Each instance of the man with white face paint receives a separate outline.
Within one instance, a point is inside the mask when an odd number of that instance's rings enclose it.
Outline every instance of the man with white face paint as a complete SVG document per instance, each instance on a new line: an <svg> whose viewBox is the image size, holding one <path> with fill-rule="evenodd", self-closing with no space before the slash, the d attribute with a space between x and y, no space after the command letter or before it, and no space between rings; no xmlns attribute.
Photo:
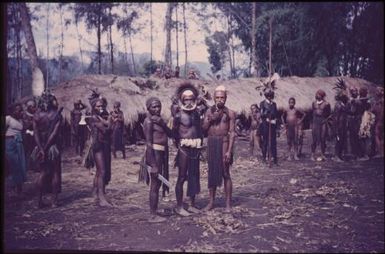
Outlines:
<svg viewBox="0 0 385 254"><path fill-rule="evenodd" d="M231 212L232 182L230 175L230 166L233 161L233 147L235 136L235 112L227 108L225 105L227 97L227 92L224 86L221 85L216 88L214 94L214 99L215 105L207 110L203 122L203 130L208 132L208 186L210 194L209 203L205 208L205 210L210 210L214 207L214 203L216 188L222 184L222 177L224 180L224 187L226 199L226 212Z"/></svg>
<svg viewBox="0 0 385 254"><path fill-rule="evenodd" d="M199 171L199 163L200 149L202 145L202 140L201 121L199 112L197 108L196 100L198 95L198 91L191 83L187 82L181 84L176 93L176 97L179 101L179 105L175 104L171 109L174 118L173 123L173 130L175 134L176 143L178 148L177 156L175 160L178 167L178 177L175 189L177 204L175 211L178 214L182 216L188 216L191 214L183 208L183 185L186 179L188 183L187 190L187 194L190 198L190 205L188 208L189 212L198 213L199 211L195 206L195 196L200 192Z"/></svg>

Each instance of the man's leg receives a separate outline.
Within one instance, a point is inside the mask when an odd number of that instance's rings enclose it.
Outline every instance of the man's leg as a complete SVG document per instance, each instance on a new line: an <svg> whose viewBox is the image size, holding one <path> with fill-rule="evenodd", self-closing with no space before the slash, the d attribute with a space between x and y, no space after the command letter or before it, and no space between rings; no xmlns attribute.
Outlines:
<svg viewBox="0 0 385 254"><path fill-rule="evenodd" d="M38 193L38 208L42 208L45 204L44 205L42 198L43 200L43 194L45 185L45 181L48 174L47 175L47 171L46 173L47 167L46 163L41 163L40 166L41 172L37 181Z"/></svg>
<svg viewBox="0 0 385 254"><path fill-rule="evenodd" d="M53 166L52 170L54 170L52 180L53 197L53 200L52 205L55 207L59 206L58 205L58 197L60 185L60 172L61 174L60 165L60 160L56 160L53 164Z"/></svg>
<svg viewBox="0 0 385 254"><path fill-rule="evenodd" d="M105 184L104 178L105 176L105 160L104 156L103 151L100 151L95 153L95 159L96 169L96 174L95 176L97 180L97 196L99 200L99 205L102 206L112 206L107 200L105 196L104 190Z"/></svg>
<svg viewBox="0 0 385 254"><path fill-rule="evenodd" d="M226 212L231 212L231 207L232 207L231 203L232 199L232 181L230 175L230 166L228 165L227 164L224 168L224 186L226 202Z"/></svg>
<svg viewBox="0 0 385 254"><path fill-rule="evenodd" d="M183 207L183 185L186 179L187 169L187 165L188 159L186 155L185 155L180 151L179 150L178 159L178 177L177 182L175 187L175 191L177 203L176 212L177 213L182 216L189 216L190 214Z"/></svg>
<svg viewBox="0 0 385 254"><path fill-rule="evenodd" d="M276 125L272 124L271 127L271 132L272 130L271 137L271 153L274 164L276 164L278 163L277 154L277 145L276 140L277 138Z"/></svg>
<svg viewBox="0 0 385 254"><path fill-rule="evenodd" d="M326 141L327 133L326 124L323 124L321 127L321 135L320 139L321 143L320 141L321 145L320 143L321 149L321 156L322 160L326 160L325 154L326 148Z"/></svg>
<svg viewBox="0 0 385 254"><path fill-rule="evenodd" d="M254 136L254 130L250 130L250 135L249 148L249 152L250 160L253 160L254 156L254 143L255 145Z"/></svg>
<svg viewBox="0 0 385 254"><path fill-rule="evenodd" d="M202 210L207 211L208 211L214 208L214 203L216 192L216 187L211 187L213 188L209 188L209 202L207 206Z"/></svg>
<svg viewBox="0 0 385 254"><path fill-rule="evenodd" d="M151 215L149 219L149 222L153 223L162 222L166 220L166 218L161 217L157 215L158 204L159 198L159 191L161 184L160 180L156 177L156 174L152 173L150 175L151 179L150 184L151 184L150 189L149 202L150 200L150 213Z"/></svg>

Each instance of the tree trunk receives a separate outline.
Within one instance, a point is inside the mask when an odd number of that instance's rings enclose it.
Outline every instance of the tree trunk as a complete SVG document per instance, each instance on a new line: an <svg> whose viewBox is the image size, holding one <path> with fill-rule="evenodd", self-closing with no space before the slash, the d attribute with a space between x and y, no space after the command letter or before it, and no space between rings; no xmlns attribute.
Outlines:
<svg viewBox="0 0 385 254"><path fill-rule="evenodd" d="M62 74L62 62L63 58L64 40L64 32L63 17L62 6L60 3L59 6L60 17L61 31L61 39L60 48L59 65L59 81L60 83L63 79Z"/></svg>
<svg viewBox="0 0 385 254"><path fill-rule="evenodd" d="M110 58L111 62L111 73L114 74L114 63L113 50L112 33L112 22L109 26L109 36L110 44L111 60ZM112 8L109 8L109 14L112 20L111 9Z"/></svg>
<svg viewBox="0 0 385 254"><path fill-rule="evenodd" d="M150 3L150 38L151 36L150 43L150 61L152 64L153 54L153 27L152 10L152 3Z"/></svg>
<svg viewBox="0 0 385 254"><path fill-rule="evenodd" d="M30 21L30 17L26 3L19 3L20 12L21 16L21 21L27 45L27 51L31 62L32 76L32 92L33 96L40 96L44 90L44 78L38 64L38 60L37 56L36 47L33 35Z"/></svg>
<svg viewBox="0 0 385 254"><path fill-rule="evenodd" d="M271 60L272 56L272 23L273 19L271 16L269 19L269 79L271 78L272 72L272 58Z"/></svg>
<svg viewBox="0 0 385 254"><path fill-rule="evenodd" d="M165 20L166 40L165 55L165 61L166 66L171 67L172 65L171 43L171 38L172 20L172 13L173 5L174 3L169 2L167 6L167 8Z"/></svg>
<svg viewBox="0 0 385 254"><path fill-rule="evenodd" d="M48 2L46 8L47 12L46 23L46 44L47 48L46 59L46 87L48 90L49 84L49 16L50 6Z"/></svg>
<svg viewBox="0 0 385 254"><path fill-rule="evenodd" d="M257 77L258 75L257 69L258 67L257 63L256 48L256 2L253 2L252 13L252 25L251 36L252 40L251 51L251 59L252 64L251 73L250 73L252 77Z"/></svg>
<svg viewBox="0 0 385 254"><path fill-rule="evenodd" d="M227 29L228 27L227 35L227 39L228 51L230 67L230 77L233 78L233 66L232 55L230 41L231 34L230 33L230 22L229 15L227 15Z"/></svg>
<svg viewBox="0 0 385 254"><path fill-rule="evenodd" d="M130 45L131 55L133 67L133 72L135 76L136 74L136 69L133 50L132 44L131 33L129 33L129 39Z"/></svg>
<svg viewBox="0 0 385 254"><path fill-rule="evenodd" d="M97 28L97 32L98 48L98 74L101 74L101 56L102 58L101 49L101 10L100 10L98 18Z"/></svg>
<svg viewBox="0 0 385 254"><path fill-rule="evenodd" d="M75 19L75 22L77 34L79 47L81 62L81 69L83 74L84 72L84 67L83 54L81 46L81 36L79 32L78 25L78 21L79 20Z"/></svg>
<svg viewBox="0 0 385 254"><path fill-rule="evenodd" d="M175 7L176 19L176 62L177 60L176 66L179 66L179 49L178 32L178 3L175 3Z"/></svg>
<svg viewBox="0 0 385 254"><path fill-rule="evenodd" d="M188 60L187 60L188 55L187 44L187 27L186 23L185 8L185 3L183 3L183 12L184 28L184 35L185 51L185 77L187 77Z"/></svg>

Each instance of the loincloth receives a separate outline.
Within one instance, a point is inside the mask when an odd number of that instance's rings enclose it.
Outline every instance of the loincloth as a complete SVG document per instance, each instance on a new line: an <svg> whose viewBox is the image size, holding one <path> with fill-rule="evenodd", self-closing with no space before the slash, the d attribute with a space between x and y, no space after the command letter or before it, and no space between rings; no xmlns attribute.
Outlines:
<svg viewBox="0 0 385 254"><path fill-rule="evenodd" d="M208 136L208 149L207 147L208 154L208 188L217 187L222 185L222 181L224 168L223 145L224 142L227 142L229 136ZM233 156L231 155L229 165L233 164Z"/></svg>
<svg viewBox="0 0 385 254"><path fill-rule="evenodd" d="M84 163L84 166L89 169L95 167L95 153L99 152L103 152L105 170L104 181L105 185L107 185L111 179L111 147L109 143L98 142L94 142L96 143L90 145L86 151Z"/></svg>
<svg viewBox="0 0 385 254"><path fill-rule="evenodd" d="M181 158L180 157L182 156L187 158L187 169L186 173L187 181L187 196L192 197L199 193L200 191L200 172L199 162L200 150L201 149L182 146L180 146L178 150L177 155L175 159L177 166L180 167L179 162Z"/></svg>

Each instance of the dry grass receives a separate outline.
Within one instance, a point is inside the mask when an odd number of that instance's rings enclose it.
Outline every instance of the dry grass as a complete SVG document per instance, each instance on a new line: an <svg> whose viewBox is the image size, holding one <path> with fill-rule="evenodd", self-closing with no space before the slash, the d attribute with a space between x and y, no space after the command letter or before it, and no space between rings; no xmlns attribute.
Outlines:
<svg viewBox="0 0 385 254"><path fill-rule="evenodd" d="M83 75L75 79L62 83L52 90L58 99L60 105L64 105L63 115L68 121L70 118L70 112L73 108L73 103L79 98L88 105L88 97L91 93L89 89L93 89L97 88L100 93L107 98L109 104L107 109L112 110L112 104L116 101L121 101L121 110L123 110L126 124L136 121L139 113L146 113L145 103L146 99L151 96L156 96L161 99L163 108L162 113L164 118L170 118L170 114L171 98L177 87L184 80L180 79L168 79L170 80L136 78L112 75ZM296 107L304 109L309 109L314 98L315 92L319 89L323 89L326 93L326 98L334 107L335 99L334 101L335 90L333 90L337 77L316 78L306 77L302 78L294 76L279 79L276 83L277 88L275 100L279 108L287 107L289 97L296 97ZM228 97L227 106L237 112L248 112L251 104L255 103L259 103L265 98L254 88L262 84L265 79L259 78L245 78L220 82L228 88ZM345 77L344 80L348 86L365 87L369 88L369 97L373 94L375 88L374 84L362 79ZM193 80L191 81L195 86L204 85L208 91L212 94L219 82L200 80ZM210 105L214 101L209 101Z"/></svg>

